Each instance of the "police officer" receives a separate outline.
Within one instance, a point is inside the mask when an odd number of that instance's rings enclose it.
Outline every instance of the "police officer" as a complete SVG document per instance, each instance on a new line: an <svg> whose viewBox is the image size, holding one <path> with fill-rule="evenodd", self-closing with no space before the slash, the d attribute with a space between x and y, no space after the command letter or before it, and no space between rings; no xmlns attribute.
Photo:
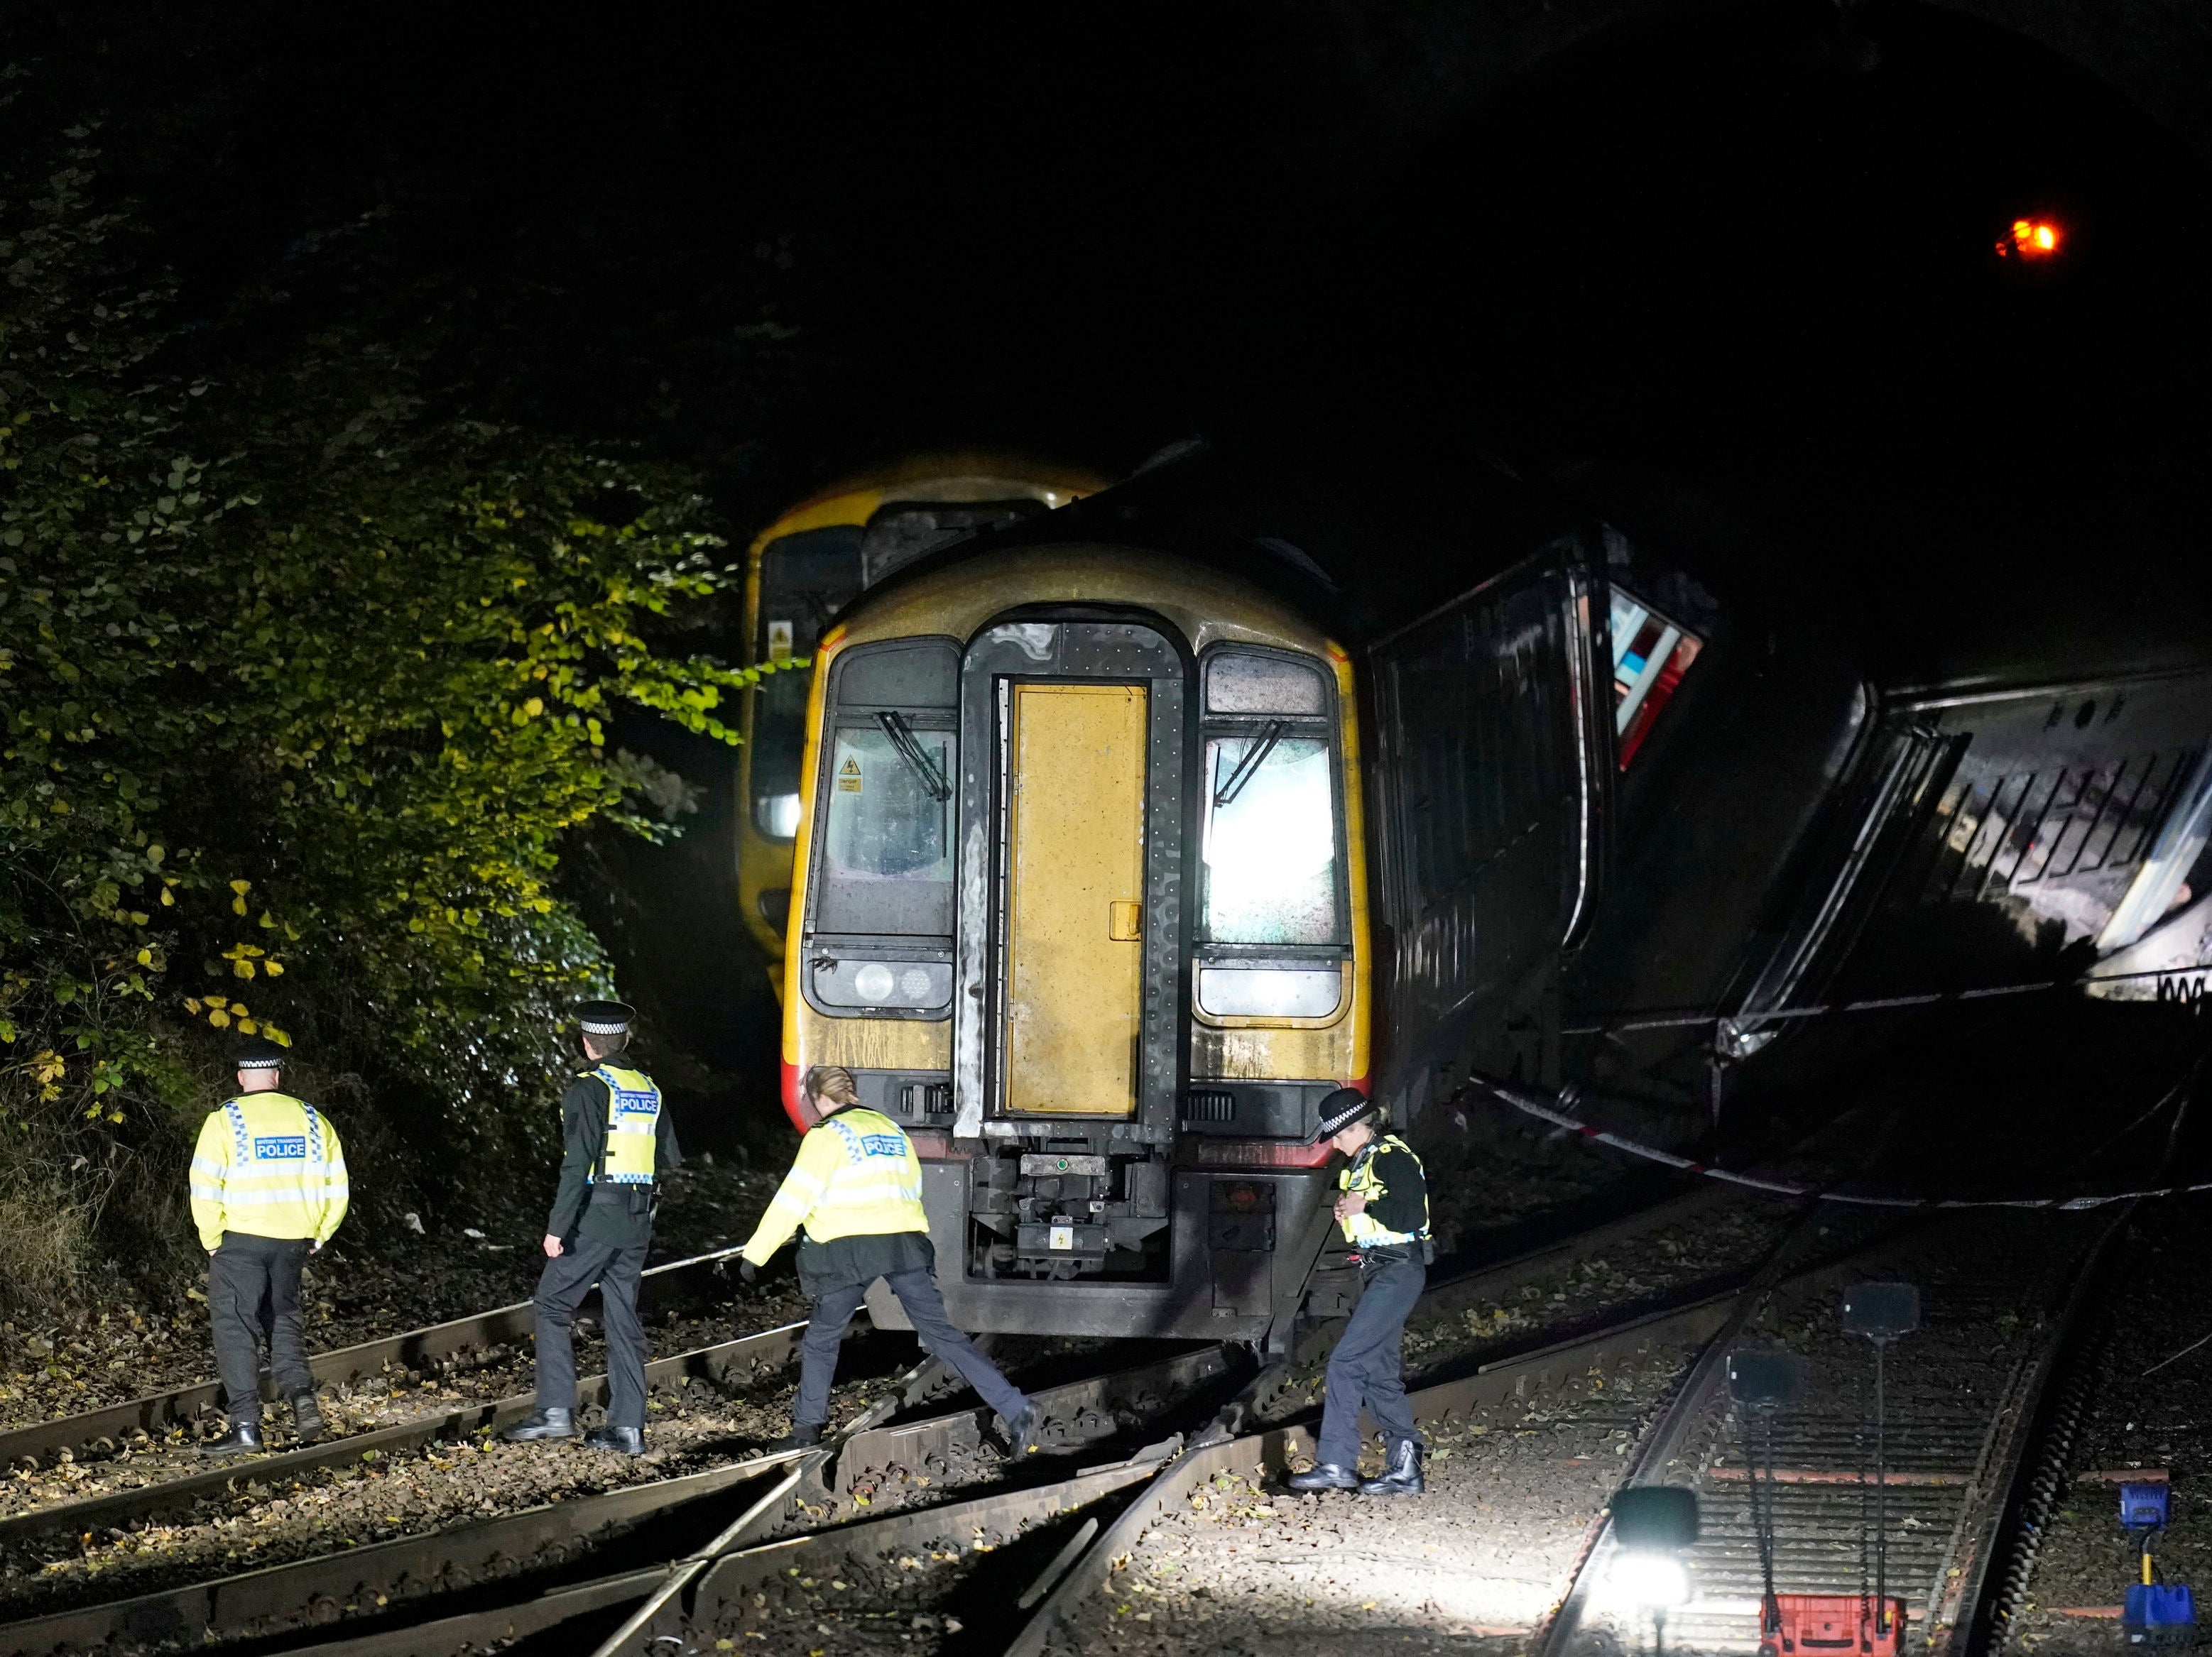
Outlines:
<svg viewBox="0 0 2212 1657"><path fill-rule="evenodd" d="M635 1010L619 1002L592 1001L577 1009L583 1052L594 1068L580 1072L562 1097L564 1157L542 1246L548 1259L536 1292L536 1411L504 1435L513 1442L572 1438L577 1383L573 1343L574 1312L595 1284L602 1295L611 1394L605 1426L585 1437L586 1446L635 1456L643 1452L647 1339L636 1308L641 1277L650 1245L659 1174L681 1165L680 1152L659 1091L647 1075L615 1062L627 1047Z"/></svg>
<svg viewBox="0 0 2212 1657"><path fill-rule="evenodd" d="M1425 1267L1433 1259L1425 1172L1418 1156L1393 1133L1376 1137L1376 1106L1354 1089L1341 1088L1323 1100L1319 1133L1352 1161L1340 1174L1335 1216L1361 1269L1362 1296L1328 1364L1323 1422L1314 1469L1290 1478L1295 1490L1357 1489L1367 1496L1423 1493L1422 1448L1401 1377L1401 1343L1405 1320L1425 1287ZM1356 1473L1363 1404L1382 1429L1388 1448L1385 1472L1363 1483Z"/></svg>
<svg viewBox="0 0 2212 1657"><path fill-rule="evenodd" d="M791 1433L777 1448L818 1445L828 1417L829 1397L843 1334L873 1281L883 1278L904 1308L924 1349L947 1363L1000 1415L1017 1459L1034 1448L1041 1417L1030 1401L949 1320L933 1275L934 1256L922 1201L920 1162L904 1131L891 1119L860 1105L854 1080L848 1069L817 1066L808 1071L802 1085L818 1120L802 1141L799 1155L741 1253L740 1272L747 1283L799 1228L805 1227L797 1261L801 1286L814 1304L803 1345L801 1378Z"/></svg>
<svg viewBox="0 0 2212 1657"><path fill-rule="evenodd" d="M202 1245L210 1253L208 1302L228 1429L201 1448L208 1455L229 1456L262 1449L258 1344L265 1338L276 1388L290 1401L296 1435L302 1445L317 1440L324 1428L305 1351L301 1302L302 1266L337 1230L349 1209L349 1187L339 1135L316 1108L281 1090L284 1050L257 1039L241 1047L235 1062L239 1094L207 1115L198 1138L189 1174L190 1207Z"/></svg>

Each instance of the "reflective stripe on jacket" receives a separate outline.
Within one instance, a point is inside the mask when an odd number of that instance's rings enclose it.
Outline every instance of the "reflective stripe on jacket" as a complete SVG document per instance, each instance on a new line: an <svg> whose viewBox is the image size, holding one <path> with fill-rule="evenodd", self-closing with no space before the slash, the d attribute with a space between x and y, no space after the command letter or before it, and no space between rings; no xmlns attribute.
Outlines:
<svg viewBox="0 0 2212 1657"><path fill-rule="evenodd" d="M1363 1195L1370 1207L1339 1221L1346 1241L1357 1247L1401 1245L1429 1239L1431 1233L1425 1170L1416 1153L1395 1135L1387 1135L1362 1147L1338 1178L1340 1190ZM1412 1160L1421 1178L1421 1220L1417 1231L1397 1231L1388 1229L1375 1217L1370 1207L1389 1190L1374 1168L1378 1156L1386 1150L1401 1153Z"/></svg>
<svg viewBox="0 0 2212 1657"><path fill-rule="evenodd" d="M604 1155L597 1168L586 1175L593 1183L650 1185L655 1179L656 1133L662 1100L659 1089L644 1072L604 1064L590 1073L605 1083L610 1095Z"/></svg>
<svg viewBox="0 0 2212 1657"><path fill-rule="evenodd" d="M803 1224L808 1236L819 1242L854 1235L927 1230L919 1160L904 1131L889 1118L873 1110L854 1107L841 1110L807 1132L793 1166L741 1253L757 1265L763 1264Z"/></svg>
<svg viewBox="0 0 2212 1657"><path fill-rule="evenodd" d="M188 1177L191 1213L204 1247L210 1251L219 1247L227 1230L273 1238L329 1241L349 1209L349 1186L339 1135L313 1106L275 1090L239 1096L208 1114L198 1137Z"/></svg>

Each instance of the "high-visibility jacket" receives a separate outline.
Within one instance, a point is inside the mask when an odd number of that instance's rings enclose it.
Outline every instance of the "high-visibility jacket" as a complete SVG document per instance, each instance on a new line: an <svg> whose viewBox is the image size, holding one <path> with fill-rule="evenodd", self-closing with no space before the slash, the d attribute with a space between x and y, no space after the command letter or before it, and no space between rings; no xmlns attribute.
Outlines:
<svg viewBox="0 0 2212 1657"><path fill-rule="evenodd" d="M349 1209L349 1187L340 1138L333 1126L312 1105L278 1091L241 1094L210 1113L203 1124L191 1165L189 1185L192 1216L204 1249L218 1248L227 1230L271 1238L330 1240Z"/></svg>
<svg viewBox="0 0 2212 1657"><path fill-rule="evenodd" d="M603 1156L586 1178L590 1182L623 1185L650 1185L656 1179L656 1136L663 1098L656 1085L642 1071L602 1064L590 1073L606 1084L609 1097L607 1128Z"/></svg>
<svg viewBox="0 0 2212 1657"><path fill-rule="evenodd" d="M1429 1207L1425 1170L1416 1153L1395 1135L1385 1135L1364 1145L1338 1177L1340 1189L1364 1196L1367 1205L1360 1212L1345 1217L1339 1222L1346 1241L1356 1247L1402 1245L1426 1240L1431 1236ZM1379 1158L1400 1154L1410 1162L1421 1192L1418 1229L1395 1231L1376 1217L1376 1205L1393 1189L1382 1181L1376 1165ZM1401 1223L1411 1216L1397 1215Z"/></svg>
<svg viewBox="0 0 2212 1657"><path fill-rule="evenodd" d="M852 1106L830 1117L805 1134L797 1158L741 1253L756 1265L764 1264L802 1224L809 1238L822 1242L848 1236L929 1229L922 1198L920 1162L906 1133L895 1121L871 1109Z"/></svg>

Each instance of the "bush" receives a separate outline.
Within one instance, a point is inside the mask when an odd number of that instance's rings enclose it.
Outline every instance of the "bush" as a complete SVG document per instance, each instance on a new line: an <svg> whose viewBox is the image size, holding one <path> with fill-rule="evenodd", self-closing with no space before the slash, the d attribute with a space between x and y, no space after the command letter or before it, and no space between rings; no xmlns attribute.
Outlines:
<svg viewBox="0 0 2212 1657"><path fill-rule="evenodd" d="M747 677L668 642L704 616L729 578L697 488L677 469L473 416L468 395L436 378L448 327L434 295L398 294L371 314L284 338L277 294L247 297L217 327L183 326L171 284L137 266L143 236L129 209L95 202L89 130L75 129L37 179L0 179L0 1294L50 1300L97 1253L189 1247L171 1217L191 1132L228 1086L222 1041L240 1033L301 1043L309 1072L363 1077L388 1129L416 1154L482 1172L543 1144L564 1005L610 987L605 954L553 884L565 839L597 820L655 836L673 831L647 808L680 795L651 764L610 746L607 724L627 704L728 743L721 700Z"/></svg>

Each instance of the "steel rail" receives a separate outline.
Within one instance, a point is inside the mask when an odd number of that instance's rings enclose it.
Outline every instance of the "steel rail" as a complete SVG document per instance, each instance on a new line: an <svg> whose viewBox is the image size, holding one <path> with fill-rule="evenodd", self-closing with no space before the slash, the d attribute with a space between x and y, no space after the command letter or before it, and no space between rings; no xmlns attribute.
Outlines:
<svg viewBox="0 0 2212 1657"><path fill-rule="evenodd" d="M980 1441L979 1410L959 1410L879 1438L874 1435L907 1393L927 1390L933 1360L909 1373L854 1423L855 1432L833 1447L752 1457L676 1478L657 1480L221 1579L32 1618L0 1629L0 1648L29 1657L121 1640L206 1642L216 1630L234 1637L335 1619L347 1610L461 1586L500 1563L519 1569L555 1551L591 1545L647 1519L726 1491L785 1463L799 1463L792 1498L829 1488L816 1472L833 1454L851 1468L850 1446L878 1444L917 1459ZM1188 1354L1033 1394L1048 1419L1079 1420L1084 1411L1113 1402L1117 1384L1136 1397L1160 1397L1200 1355ZM770 1531L790 1516L788 1499L763 1521ZM848 1489L858 1468L836 1475Z"/></svg>
<svg viewBox="0 0 2212 1657"><path fill-rule="evenodd" d="M535 1395L527 1393L428 1414L368 1432L326 1441L301 1449L210 1466L204 1471L0 1517L0 1547L14 1545L38 1536L76 1533L170 1512L234 1490L248 1482L268 1484L320 1468L406 1453L439 1441L508 1427L535 1409ZM795 1354L806 1325L799 1323L655 1361L645 1369L648 1390L665 1390L699 1378L721 1381L741 1371L757 1380L783 1368ZM602 1373L582 1379L578 1388L580 1406L605 1402L608 1378Z"/></svg>
<svg viewBox="0 0 2212 1657"><path fill-rule="evenodd" d="M2061 1308L2049 1320L2039 1344L2013 1367L2009 1381L1987 1410L1974 1469L1967 1478L1917 1481L1932 1487L1964 1488L1959 1517L1936 1575L1923 1627L1934 1657L1964 1649L1950 1637L1960 1607L1978 1608L1984 1597L1982 1582L2008 1493L2027 1440L2026 1427L2082 1302L2094 1265L2123 1222L2114 1221L2075 1255L2069 1266ZM1630 1460L1622 1488L1656 1482L1683 1461L1725 1384L1727 1351L1752 1314L1777 1306L1797 1313L1870 1267L1867 1248L1822 1266L1744 1290L1737 1314L1711 1337ZM1559 1657L1572 1645L1588 1613L1593 1586L1603 1575L1613 1549L1609 1505L1592 1520L1551 1611L1528 1642L1532 1657ZM1942 1246L1935 1224L1911 1227L1919 1249Z"/></svg>
<svg viewBox="0 0 2212 1657"><path fill-rule="evenodd" d="M412 1367L420 1360L447 1360L465 1352L514 1342L534 1332L534 1306L527 1301L312 1356L308 1365L319 1385L344 1382L380 1373L391 1363ZM201 1381L86 1411L0 1431L0 1466L18 1459L118 1437L134 1430L158 1431L220 1404L221 1382ZM647 1278L703 1272L737 1253L730 1247L650 1267L641 1275ZM264 1399L276 1399L270 1375L264 1369L260 1380Z"/></svg>
<svg viewBox="0 0 2212 1657"><path fill-rule="evenodd" d="M245 1620L249 1583L270 1582L287 1605L331 1609L377 1596L356 1566L398 1571L383 1600L424 1590L434 1581L465 1581L480 1553L510 1561L564 1508L558 1537L600 1536L694 1500L713 1480L746 1477L771 1462L757 1459L676 1480L661 1481L410 1538L328 1557L28 1621L5 1631L31 1640L51 1623L58 1640L85 1642L169 1628L231 1630ZM527 1413L528 1398L459 1410L354 1438L131 1491L113 1493L0 1520L0 1539L91 1527L233 1488L240 1480L271 1481L333 1460L356 1460L364 1448L403 1449ZM981 1445L989 1411L977 1407L890 1425L880 1417L921 1401L943 1369L933 1363L917 1370L866 1415L841 1444L802 1456L795 1487L836 1505L880 1476L902 1496L922 1469ZM1232 1348L1215 1344L1036 1393L1047 1415L1042 1442L1072 1448L1112 1438L1231 1372ZM1683 1193L1566 1239L1440 1280L1425 1298L1444 1308L1544 1276L1624 1239L1693 1217L1729 1195L1707 1188ZM794 1325L656 1363L648 1379L663 1385L699 1374L726 1375L743 1363L764 1374L788 1361L805 1325ZM623 1601L611 1588L591 1584L545 1592L500 1609L536 1629ZM1629 1331L1702 1314L1710 1299L1685 1308L1646 1313L1619 1326ZM1143 1469L1182 1449L1180 1435L1124 1464ZM1610 1326L1560 1344L1557 1350L1577 1354L1610 1338ZM1316 1354L1331 1345L1340 1322L1316 1332L1301 1350ZM454 1539L443 1574L426 1575L443 1538ZM665 1580L669 1567L623 1575L648 1582L639 1596ZM1520 1371L1545 1359L1549 1349L1500 1363ZM604 1377L592 1377L586 1396L604 1387Z"/></svg>

